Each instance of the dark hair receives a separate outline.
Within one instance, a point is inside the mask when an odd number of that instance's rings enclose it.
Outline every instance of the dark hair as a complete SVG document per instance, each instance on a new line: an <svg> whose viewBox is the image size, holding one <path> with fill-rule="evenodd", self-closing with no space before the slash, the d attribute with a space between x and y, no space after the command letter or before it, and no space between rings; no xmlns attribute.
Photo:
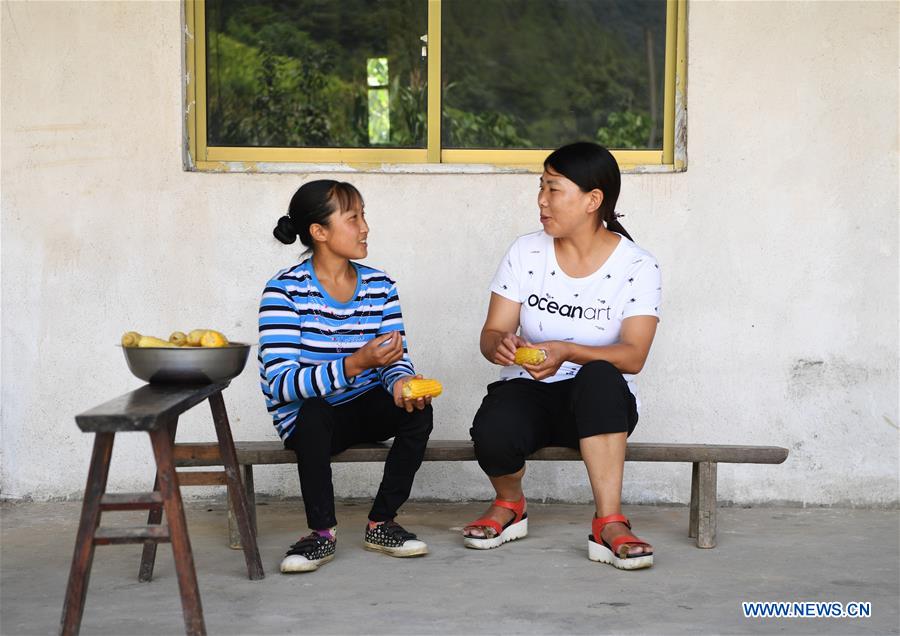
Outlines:
<svg viewBox="0 0 900 636"><path fill-rule="evenodd" d="M573 182L584 192L589 192L594 189L600 189L604 197L597 214L609 230L619 233L632 240L628 233L618 220L615 208L621 187L621 175L619 167L613 155L604 147L592 142L576 142L557 149L544 160L544 169L550 168Z"/></svg>
<svg viewBox="0 0 900 636"><path fill-rule="evenodd" d="M274 236L283 243L292 244L299 235L301 243L309 249L313 247L310 231L311 224L328 225L328 218L336 211L345 211L356 205L363 206L363 199L358 190L350 183L331 180L315 180L303 184L295 193L290 202L287 215L280 218L273 232Z"/></svg>

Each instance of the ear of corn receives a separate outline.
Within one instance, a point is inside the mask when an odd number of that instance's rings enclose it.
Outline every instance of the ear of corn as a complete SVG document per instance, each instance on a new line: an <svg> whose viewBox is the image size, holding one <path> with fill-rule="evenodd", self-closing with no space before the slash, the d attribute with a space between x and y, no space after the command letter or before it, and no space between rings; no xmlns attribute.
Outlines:
<svg viewBox="0 0 900 636"><path fill-rule="evenodd" d="M173 332L169 337L168 341L151 336L143 336L137 332L133 331L126 332L121 339L122 346L127 347L183 347L187 346L216 348L228 346L229 342L223 333L213 330L201 329L192 331L187 335L179 331Z"/></svg>
<svg viewBox="0 0 900 636"><path fill-rule="evenodd" d="M209 330L203 329L196 329L191 331L187 335L187 344L190 346L201 346L201 339L204 333Z"/></svg>
<svg viewBox="0 0 900 636"><path fill-rule="evenodd" d="M442 386L439 381L432 379L423 379L415 378L408 381L403 385L402 392L404 398L411 399L415 399L428 396L433 397L439 396L442 392Z"/></svg>
<svg viewBox="0 0 900 636"><path fill-rule="evenodd" d="M212 330L206 330L201 337L200 344L203 347L223 347L228 345L228 340L222 333Z"/></svg>
<svg viewBox="0 0 900 636"><path fill-rule="evenodd" d="M137 332L133 331L129 331L122 335L121 342L122 346L127 347L137 347L142 336Z"/></svg>
<svg viewBox="0 0 900 636"><path fill-rule="evenodd" d="M173 343L150 336L142 336L138 342L138 346L143 348L148 347L167 347L171 348L176 346L172 344Z"/></svg>
<svg viewBox="0 0 900 636"><path fill-rule="evenodd" d="M524 347L520 347L516 349L515 356L515 363L518 365L527 364L536 365L541 363L546 359L546 355L545 351L539 349Z"/></svg>

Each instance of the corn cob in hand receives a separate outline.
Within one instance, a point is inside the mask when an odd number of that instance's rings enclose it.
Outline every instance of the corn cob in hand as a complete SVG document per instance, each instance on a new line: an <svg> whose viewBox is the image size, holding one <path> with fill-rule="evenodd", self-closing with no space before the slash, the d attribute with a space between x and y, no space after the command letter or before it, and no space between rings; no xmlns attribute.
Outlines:
<svg viewBox="0 0 900 636"><path fill-rule="evenodd" d="M429 396L433 398L439 396L442 392L442 386L439 381L432 379L415 378L406 382L402 388L402 394L405 399L415 399Z"/></svg>
<svg viewBox="0 0 900 636"><path fill-rule="evenodd" d="M515 363L518 365L528 364L533 365L538 365L546 360L546 355L545 351L539 349L524 347L520 347L516 349L515 356Z"/></svg>

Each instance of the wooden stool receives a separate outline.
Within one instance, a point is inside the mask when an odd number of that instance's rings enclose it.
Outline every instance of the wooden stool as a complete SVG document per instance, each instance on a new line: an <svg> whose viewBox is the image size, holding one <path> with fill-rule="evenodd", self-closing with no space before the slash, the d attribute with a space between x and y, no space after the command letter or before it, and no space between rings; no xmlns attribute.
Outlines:
<svg viewBox="0 0 900 636"><path fill-rule="evenodd" d="M215 425L224 471L216 471L215 483L226 484L241 538L249 579L260 580L264 575L245 492L240 480L234 444L221 392L229 382L195 386L167 385L147 385L76 416L76 422L83 432L96 433L61 623L61 634L78 635L83 612L95 545L143 543L144 547L139 574L140 581L149 581L152 576L157 543L171 541L187 635L205 635L205 626L192 553L173 455L178 416L199 403L209 400ZM106 487L114 438L116 432L143 431L150 435L157 467L153 493L107 494ZM100 518L103 511L149 509L148 525L128 528L100 528ZM207 471L194 478L192 473L182 473L181 483L211 483L211 472ZM164 509L168 526L160 526Z"/></svg>

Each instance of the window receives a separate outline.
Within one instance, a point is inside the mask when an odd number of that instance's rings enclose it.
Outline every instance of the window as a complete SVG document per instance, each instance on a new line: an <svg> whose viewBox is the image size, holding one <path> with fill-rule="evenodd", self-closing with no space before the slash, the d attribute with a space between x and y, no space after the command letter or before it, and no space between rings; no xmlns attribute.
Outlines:
<svg viewBox="0 0 900 636"><path fill-rule="evenodd" d="M622 166L683 170L685 0L186 0L187 122L190 161L197 170L233 169L235 165L265 162L348 164L365 168L393 164L489 164L537 170L549 150L569 141L589 138L612 148Z"/></svg>

